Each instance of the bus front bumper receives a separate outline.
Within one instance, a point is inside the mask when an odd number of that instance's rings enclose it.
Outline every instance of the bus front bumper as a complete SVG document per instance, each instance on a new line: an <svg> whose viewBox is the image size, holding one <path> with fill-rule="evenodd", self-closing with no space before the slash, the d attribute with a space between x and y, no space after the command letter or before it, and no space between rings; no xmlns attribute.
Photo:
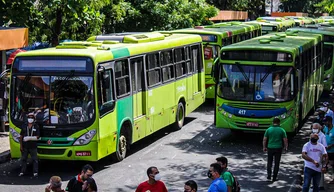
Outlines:
<svg viewBox="0 0 334 192"><path fill-rule="evenodd" d="M227 116L221 113L217 112L216 119L216 127L219 128L224 128L238 130L244 131L259 132L263 132L271 126L273 121L274 117L270 118L263 118L257 119L242 117L236 117L233 115ZM295 120L296 119L291 116L289 116L284 119L280 119L281 121L281 125L280 125L287 133L290 132L294 132L295 124Z"/></svg>
<svg viewBox="0 0 334 192"><path fill-rule="evenodd" d="M96 141L92 141L86 145L80 146L74 146L58 147L38 146L37 153L38 151L38 158L40 159L51 160L70 160L91 161L97 161L98 159L97 148L98 150L98 145ZM20 146L20 144L16 142L12 139L10 139L11 157L12 158L16 159L21 157Z"/></svg>

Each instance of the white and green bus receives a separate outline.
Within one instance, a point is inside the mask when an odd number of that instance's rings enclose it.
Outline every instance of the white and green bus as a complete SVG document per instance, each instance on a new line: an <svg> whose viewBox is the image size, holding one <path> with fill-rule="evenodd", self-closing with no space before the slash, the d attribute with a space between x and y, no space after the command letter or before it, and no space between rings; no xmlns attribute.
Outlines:
<svg viewBox="0 0 334 192"><path fill-rule="evenodd" d="M38 142L38 155L40 159L96 161L111 154L119 161L125 158L131 144L142 139L166 126L173 124L176 129L180 129L183 125L185 116L201 105L205 99L205 77L203 65L202 39L199 35L165 34L154 32L124 36L123 44L115 41L91 42L68 42L54 48L23 53L17 55L13 64L11 74L10 113L9 121L10 125L10 145L12 159L21 157L19 141L21 126L26 120L26 114L33 112L36 116L36 122L41 127L41 138Z"/></svg>

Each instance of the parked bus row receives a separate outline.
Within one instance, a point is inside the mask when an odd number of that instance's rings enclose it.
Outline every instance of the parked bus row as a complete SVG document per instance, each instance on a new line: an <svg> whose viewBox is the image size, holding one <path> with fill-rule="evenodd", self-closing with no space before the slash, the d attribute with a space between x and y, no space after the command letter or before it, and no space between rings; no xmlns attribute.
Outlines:
<svg viewBox="0 0 334 192"><path fill-rule="evenodd" d="M280 117L284 128L290 133L297 133L300 122L314 105L322 93L324 84L323 80L324 70L333 70L332 65L326 68L322 58L331 56L323 55L323 42L328 37L324 34L296 30L285 33L272 33L262 37L261 25L253 22L227 22L187 29L159 32L133 32L90 37L86 42L65 42L57 47L17 54L11 69L9 122L10 126L10 145L12 158L20 158L19 133L28 113L33 112L41 129L41 138L38 142L38 155L40 159L96 161L111 154L118 161L125 158L131 145L166 126L170 125L179 130L183 125L185 116L202 104L206 98L213 98L215 102L215 122L218 128L229 128L235 131L262 131L274 117ZM328 77L329 82L334 78Z"/></svg>

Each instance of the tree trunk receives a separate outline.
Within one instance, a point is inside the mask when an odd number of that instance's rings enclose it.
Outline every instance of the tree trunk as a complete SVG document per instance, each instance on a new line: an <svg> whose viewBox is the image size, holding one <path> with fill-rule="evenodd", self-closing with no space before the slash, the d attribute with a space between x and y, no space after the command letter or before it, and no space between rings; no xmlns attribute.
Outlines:
<svg viewBox="0 0 334 192"><path fill-rule="evenodd" d="M58 8L56 12L56 21L54 31L52 38L52 44L53 46L57 46L59 43L59 36L61 33L62 17L62 12L61 8Z"/></svg>

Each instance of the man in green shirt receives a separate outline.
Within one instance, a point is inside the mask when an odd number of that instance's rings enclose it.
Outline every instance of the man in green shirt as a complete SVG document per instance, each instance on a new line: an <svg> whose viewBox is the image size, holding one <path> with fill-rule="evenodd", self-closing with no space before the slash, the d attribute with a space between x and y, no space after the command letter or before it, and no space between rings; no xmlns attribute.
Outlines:
<svg viewBox="0 0 334 192"><path fill-rule="evenodd" d="M225 182L227 186L228 192L232 192L233 185L234 181L234 179L232 175L228 170L227 165L228 165L228 161L226 157L223 156L221 157L216 158L217 163L221 165L222 169L222 172L220 176Z"/></svg>
<svg viewBox="0 0 334 192"><path fill-rule="evenodd" d="M275 163L273 175L273 181L277 181L277 177L279 169L279 166L282 152L283 144L283 140L284 142L284 148L286 151L288 147L288 143L287 136L285 130L281 127L280 126L280 119L276 118L274 118L273 122L273 126L269 127L266 131L264 135L263 142L263 151L268 153L267 162L267 180L270 181L271 179L273 158L275 157Z"/></svg>

